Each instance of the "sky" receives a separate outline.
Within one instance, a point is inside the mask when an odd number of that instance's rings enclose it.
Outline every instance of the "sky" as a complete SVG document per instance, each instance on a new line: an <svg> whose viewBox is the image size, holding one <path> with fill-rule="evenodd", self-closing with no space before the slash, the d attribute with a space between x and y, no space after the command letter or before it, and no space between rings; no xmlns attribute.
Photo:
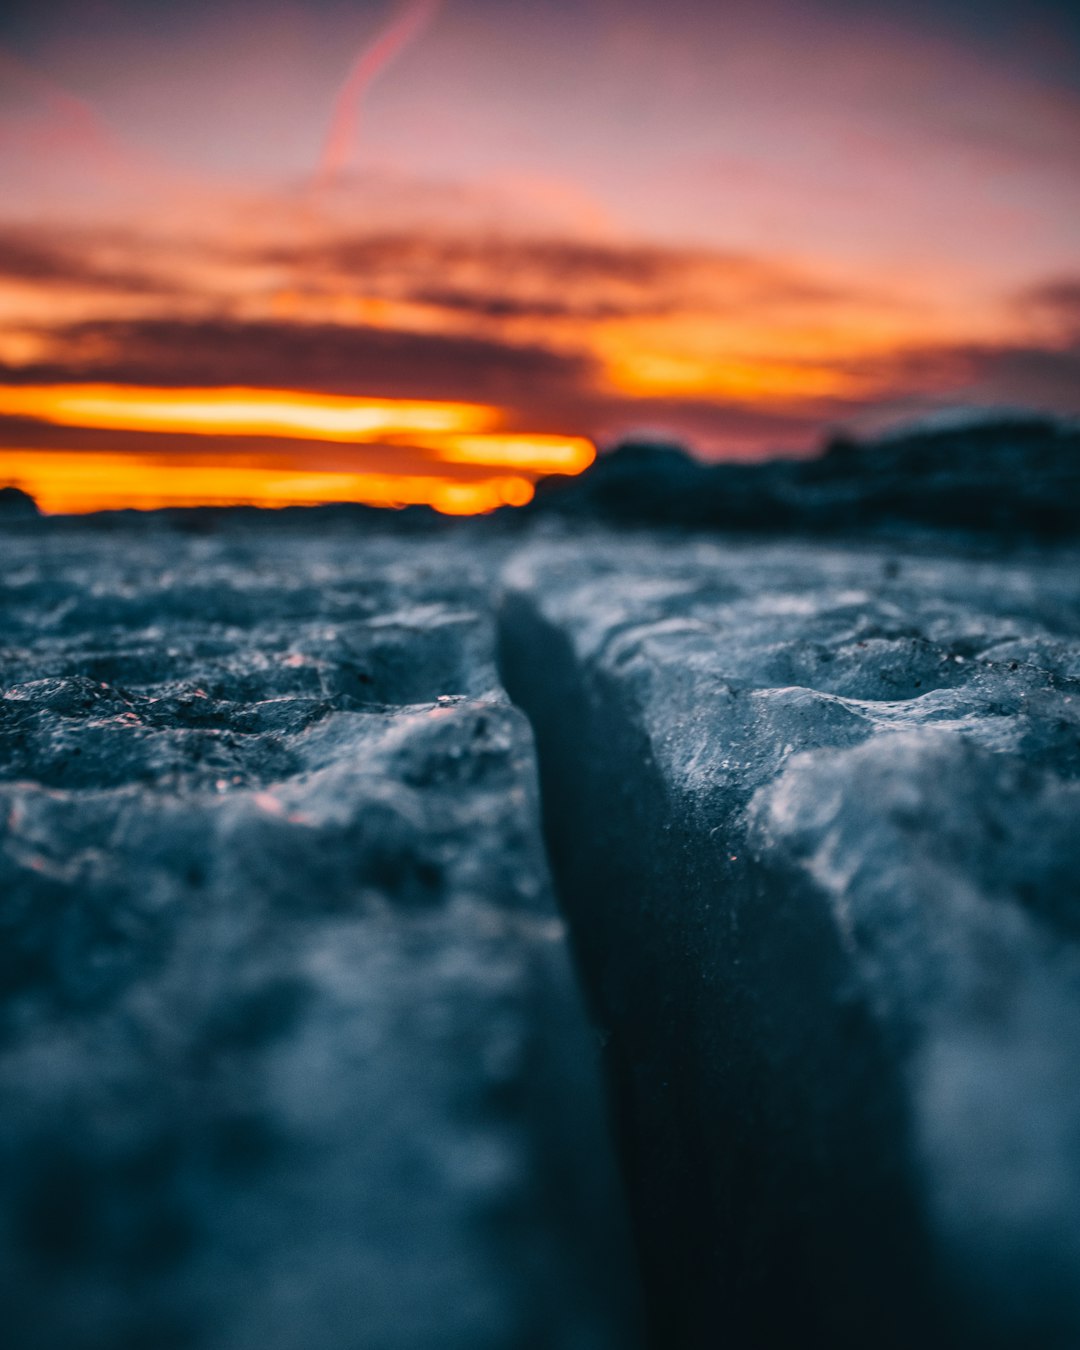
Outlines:
<svg viewBox="0 0 1080 1350"><path fill-rule="evenodd" d="M861 434L951 408L1030 409L1080 414L1080 6L944 0L756 0L754 6L711 0L308 0L304 3L8 0L0 25L0 476L29 486L49 509L203 500L427 502L453 512L526 501L539 473L581 471L599 447L631 434L676 438L710 459L810 452L838 429Z"/></svg>

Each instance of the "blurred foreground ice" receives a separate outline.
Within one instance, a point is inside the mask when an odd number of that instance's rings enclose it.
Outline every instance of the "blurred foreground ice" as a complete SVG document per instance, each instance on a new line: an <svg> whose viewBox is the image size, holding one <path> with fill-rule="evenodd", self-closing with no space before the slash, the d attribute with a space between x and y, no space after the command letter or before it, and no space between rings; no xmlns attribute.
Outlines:
<svg viewBox="0 0 1080 1350"><path fill-rule="evenodd" d="M0 536L0 1316L15 1350L256 1350L632 1350L636 1293L597 1082L601 1044L656 1350L790 1346L1074 1348L1080 1337L1080 565L1077 553L911 538L905 543L716 542L676 532L617 534L555 518L422 529L318 515L9 523ZM583 1016L542 847L532 735L499 681L531 717L539 754L544 832L598 1035Z"/></svg>
<svg viewBox="0 0 1080 1350"><path fill-rule="evenodd" d="M249 529L194 539L149 522L107 529L44 526L3 539L0 671L0 1308L4 1345L52 1350L194 1347L234 1350L395 1350L400 1347L622 1347L632 1342L633 1289L596 1075L595 1041L582 1016L539 839L530 730L497 688L489 594L492 560L421 538Z"/></svg>

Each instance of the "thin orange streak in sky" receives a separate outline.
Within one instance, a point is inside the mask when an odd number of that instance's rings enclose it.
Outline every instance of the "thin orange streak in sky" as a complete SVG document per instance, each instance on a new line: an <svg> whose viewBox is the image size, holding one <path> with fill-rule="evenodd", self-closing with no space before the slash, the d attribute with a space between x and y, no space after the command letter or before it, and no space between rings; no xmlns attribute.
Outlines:
<svg viewBox="0 0 1080 1350"><path fill-rule="evenodd" d="M490 511L504 505L522 506L534 496L530 479L510 473L473 481L461 481L435 474L354 473L214 464L203 467L173 463L159 457L101 452L74 452L13 449L0 451L0 483L15 483L31 494L46 513L78 514L118 508L155 509L172 506L245 505L272 507L334 503L361 503L391 508L424 503L445 514L466 515Z"/></svg>
<svg viewBox="0 0 1080 1350"><path fill-rule="evenodd" d="M243 388L163 388L102 384L0 386L0 415L31 417L58 425L157 432L195 432L210 435L266 435L346 442L362 442L418 433L474 432L490 428L499 421L499 411L487 405L462 402L357 398L282 390Z"/></svg>
<svg viewBox="0 0 1080 1350"><path fill-rule="evenodd" d="M596 451L592 442L582 437L547 435L523 433L491 434L469 434L452 433L444 435L412 437L409 443L430 451L444 462L514 468L533 473L577 475L595 461Z"/></svg>
<svg viewBox="0 0 1080 1350"><path fill-rule="evenodd" d="M446 464L487 466L536 475L550 473L577 474L595 459L595 449L587 438L539 433L495 431L504 414L491 404L363 398L250 388L204 388L182 389L88 384L84 385L0 386L0 415L30 418L50 425L112 431L194 435L205 438L258 436L313 442L419 450Z"/></svg>
<svg viewBox="0 0 1080 1350"><path fill-rule="evenodd" d="M355 143L362 100L373 80L427 28L440 6L441 0L414 0L386 26L355 60L337 96L327 136L320 159L317 181L322 184L329 183L345 169Z"/></svg>

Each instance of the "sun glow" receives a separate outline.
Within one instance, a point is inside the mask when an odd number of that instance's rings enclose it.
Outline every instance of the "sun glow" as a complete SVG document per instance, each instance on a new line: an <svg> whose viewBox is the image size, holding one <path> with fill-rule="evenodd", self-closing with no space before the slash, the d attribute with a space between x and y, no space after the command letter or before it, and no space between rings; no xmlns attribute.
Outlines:
<svg viewBox="0 0 1080 1350"><path fill-rule="evenodd" d="M596 458L595 446L585 437L523 434L455 434L416 438L412 443L429 450L446 463L511 467L534 473L576 475L590 466Z"/></svg>
<svg viewBox="0 0 1080 1350"><path fill-rule="evenodd" d="M515 473L496 473L480 479L458 480L434 470L431 474L357 473L305 469L299 466L262 466L224 461L194 464L157 456L89 451L63 451L28 449L0 449L0 483L14 483L32 495L44 512L51 514L79 514L102 510L128 508L149 510L167 507L252 505L267 507L337 503L358 503L387 507L427 504L443 514L464 515L488 512L503 506L523 506L534 496L531 479Z"/></svg>
<svg viewBox="0 0 1080 1350"><path fill-rule="evenodd" d="M665 352L627 351L608 361L606 372L613 387L633 397L702 397L780 403L809 399L848 396L857 390L857 380L845 372L819 363L801 363L770 360L753 361Z"/></svg>
<svg viewBox="0 0 1080 1350"><path fill-rule="evenodd" d="M264 435L346 442L367 442L416 433L465 433L490 429L498 420L498 410L483 404L367 398L248 388L157 388L104 384L0 386L0 414L29 417L59 425L112 430L163 432L191 432L209 435Z"/></svg>
<svg viewBox="0 0 1080 1350"><path fill-rule="evenodd" d="M483 404L362 398L246 388L170 389L88 384L0 387L0 414L67 427L162 436L184 434L205 437L260 437L384 448L387 461L386 471L290 462L274 463L228 451L194 461L162 453L0 449L0 482L16 482L31 493L47 513L78 513L112 508L247 504L277 506L351 501L391 507L423 503L447 514L473 514L530 501L535 478L547 473L577 474L595 458L594 445L585 438L497 431L502 410ZM395 455L407 458L413 469L393 470Z"/></svg>

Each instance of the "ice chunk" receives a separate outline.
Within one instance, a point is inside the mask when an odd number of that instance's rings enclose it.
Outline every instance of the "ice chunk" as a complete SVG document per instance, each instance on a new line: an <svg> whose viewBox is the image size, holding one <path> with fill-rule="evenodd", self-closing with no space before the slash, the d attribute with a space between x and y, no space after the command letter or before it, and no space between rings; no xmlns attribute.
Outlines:
<svg viewBox="0 0 1080 1350"><path fill-rule="evenodd" d="M502 667L509 692L529 711L538 737L549 849L607 1041L657 1343L674 1347L737 1344L1068 1346L1080 1339L1080 951L1080 786L1080 567L1074 554L1002 561L807 545L737 545L627 536L540 546L510 564L502 613Z"/></svg>
<svg viewBox="0 0 1080 1350"><path fill-rule="evenodd" d="M595 1040L583 1017L539 839L529 726L497 690L487 586L493 563L472 545L389 536L226 528L209 537L173 536L151 522L108 527L55 525L5 540L0 700L0 1306L6 1346L38 1350L133 1346L298 1350L632 1346L634 1296L596 1076Z"/></svg>

